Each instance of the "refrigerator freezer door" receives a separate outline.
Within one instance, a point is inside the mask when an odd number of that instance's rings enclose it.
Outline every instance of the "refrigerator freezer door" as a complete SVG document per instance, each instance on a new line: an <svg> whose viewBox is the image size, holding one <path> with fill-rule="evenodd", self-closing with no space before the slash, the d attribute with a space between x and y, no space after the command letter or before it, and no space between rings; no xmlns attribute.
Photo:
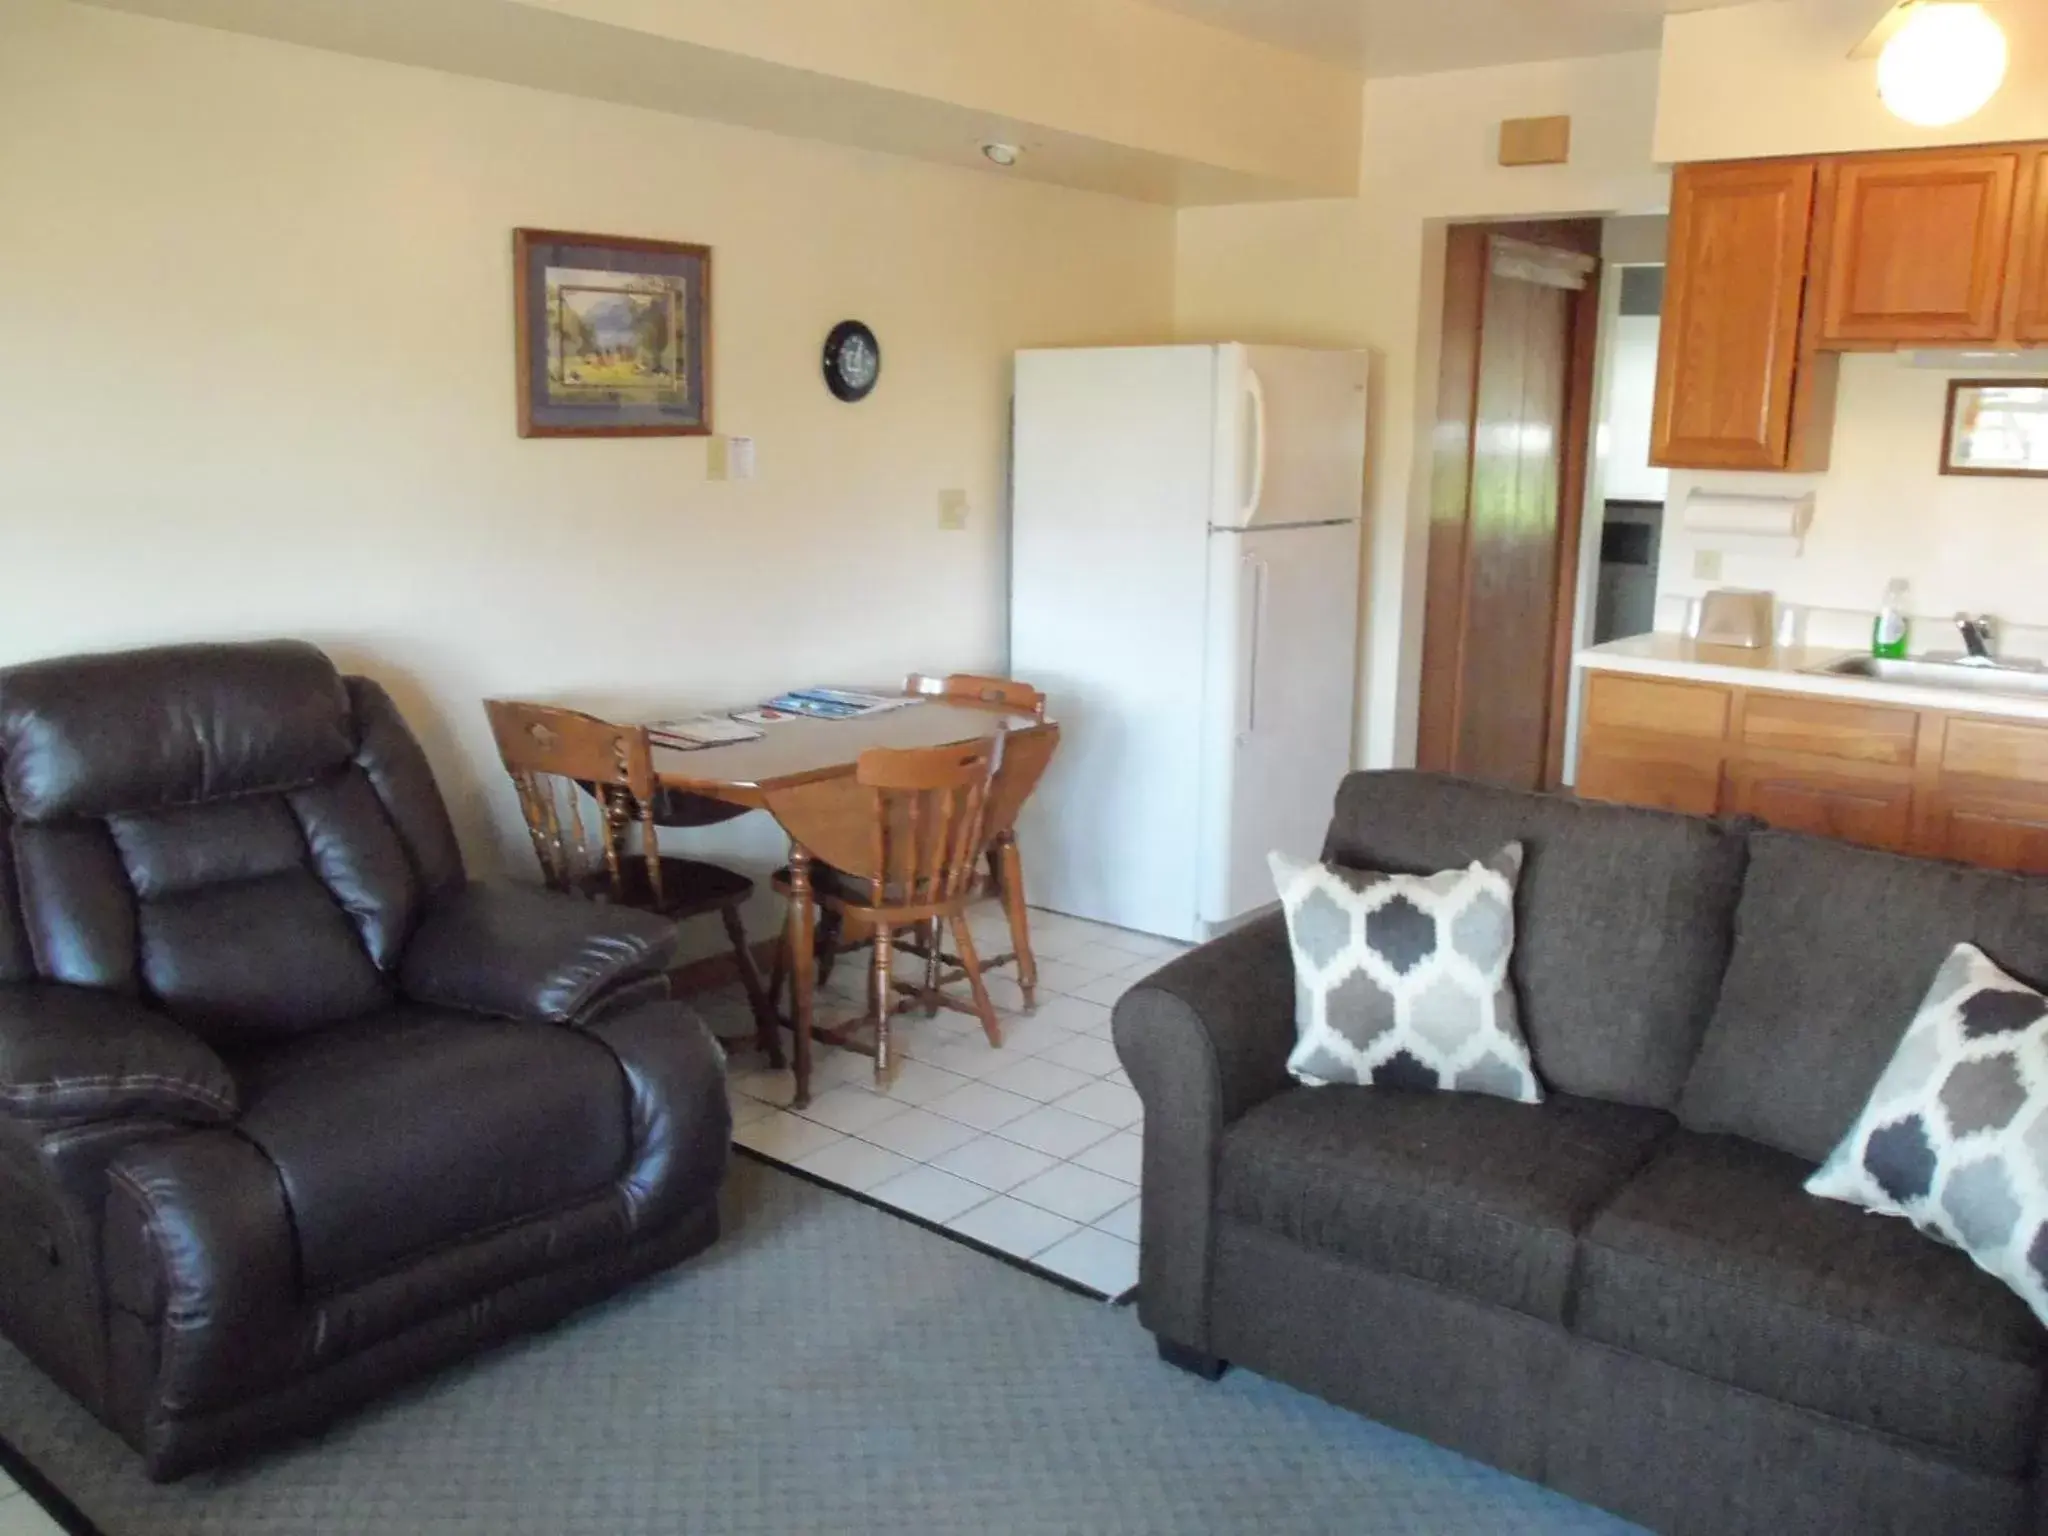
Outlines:
<svg viewBox="0 0 2048 1536"><path fill-rule="evenodd" d="M1230 345L1218 349L1216 505L1211 520L1218 527L1261 527L1355 519L1362 515L1363 468L1366 448L1367 364L1365 353Z"/></svg>
<svg viewBox="0 0 2048 1536"><path fill-rule="evenodd" d="M1045 691L1062 731L1061 747L1020 819L1019 831L1034 904L1131 929L1183 939L1197 939L1198 853L1193 832L1199 815L1205 682L1206 596L1217 348L1183 347L1025 352L1017 358L1012 545L1011 669Z"/></svg>
<svg viewBox="0 0 2048 1536"><path fill-rule="evenodd" d="M1311 859L1320 853L1337 787L1352 761L1359 577L1359 528L1356 522L1215 534L1210 541L1211 641L1210 704L1205 716L1201 904L1205 932L1276 900L1266 856L1273 849Z"/></svg>

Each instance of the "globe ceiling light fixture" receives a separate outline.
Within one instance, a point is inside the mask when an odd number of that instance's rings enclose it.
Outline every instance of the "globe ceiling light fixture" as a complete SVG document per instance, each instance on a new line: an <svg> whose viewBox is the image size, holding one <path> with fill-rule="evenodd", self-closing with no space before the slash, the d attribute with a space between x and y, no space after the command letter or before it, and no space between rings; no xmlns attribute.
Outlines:
<svg viewBox="0 0 2048 1536"><path fill-rule="evenodd" d="M1877 71L1880 97L1894 116L1921 127L1942 127L1966 120L1984 107L2001 87L2009 64L2005 32L1980 4L1930 0L1915 6L1880 54Z"/></svg>

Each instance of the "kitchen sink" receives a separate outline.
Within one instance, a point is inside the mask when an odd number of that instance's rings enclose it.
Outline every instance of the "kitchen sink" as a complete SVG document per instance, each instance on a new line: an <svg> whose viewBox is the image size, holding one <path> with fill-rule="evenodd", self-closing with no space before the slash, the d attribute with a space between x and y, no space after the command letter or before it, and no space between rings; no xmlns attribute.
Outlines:
<svg viewBox="0 0 2048 1536"><path fill-rule="evenodd" d="M1975 663L1933 656L1895 659L1856 654L1807 670L1814 674L1852 677L1906 685L1970 692L2014 694L2048 698L2048 669L2038 662L2022 661Z"/></svg>

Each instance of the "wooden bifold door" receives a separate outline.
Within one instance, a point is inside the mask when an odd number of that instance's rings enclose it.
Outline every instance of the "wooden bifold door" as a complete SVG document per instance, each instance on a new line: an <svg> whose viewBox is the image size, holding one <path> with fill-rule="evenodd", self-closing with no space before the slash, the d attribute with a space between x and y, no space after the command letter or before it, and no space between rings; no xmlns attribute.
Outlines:
<svg viewBox="0 0 2048 1536"><path fill-rule="evenodd" d="M1598 303L1598 220L1554 224L1456 226L1449 231L1442 365L1436 421L1418 754L1421 766L1523 788L1549 787L1561 780L1564 714Z"/></svg>

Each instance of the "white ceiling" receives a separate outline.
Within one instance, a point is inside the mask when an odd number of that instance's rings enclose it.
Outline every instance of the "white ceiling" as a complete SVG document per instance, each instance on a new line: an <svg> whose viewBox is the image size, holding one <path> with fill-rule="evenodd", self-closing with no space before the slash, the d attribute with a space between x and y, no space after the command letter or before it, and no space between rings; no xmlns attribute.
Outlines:
<svg viewBox="0 0 2048 1536"><path fill-rule="evenodd" d="M1660 40L1661 18L1668 12L1707 9L1739 0L1149 0L1153 4L1267 42L1351 66L1376 77L1655 48Z"/></svg>

